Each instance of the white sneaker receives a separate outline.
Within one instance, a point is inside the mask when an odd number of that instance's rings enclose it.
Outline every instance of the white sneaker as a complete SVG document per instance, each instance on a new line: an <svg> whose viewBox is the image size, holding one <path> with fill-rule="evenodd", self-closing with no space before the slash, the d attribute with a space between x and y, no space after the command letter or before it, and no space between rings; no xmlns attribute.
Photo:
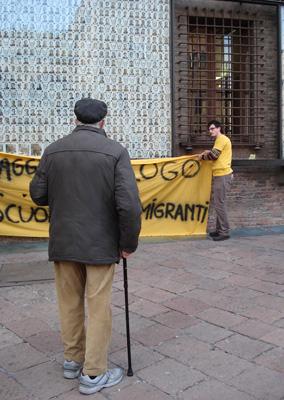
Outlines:
<svg viewBox="0 0 284 400"><path fill-rule="evenodd" d="M80 374L82 369L82 363L78 363L74 361L71 361L65 360L63 366L64 371L63 374L64 378L69 379L73 379L77 378Z"/></svg>
<svg viewBox="0 0 284 400"><path fill-rule="evenodd" d="M105 373L98 376L95 379L91 379L88 375L81 374L79 380L79 392L86 395L95 393L99 391L104 388L108 388L117 384L123 379L123 370L120 368L115 368L109 370Z"/></svg>

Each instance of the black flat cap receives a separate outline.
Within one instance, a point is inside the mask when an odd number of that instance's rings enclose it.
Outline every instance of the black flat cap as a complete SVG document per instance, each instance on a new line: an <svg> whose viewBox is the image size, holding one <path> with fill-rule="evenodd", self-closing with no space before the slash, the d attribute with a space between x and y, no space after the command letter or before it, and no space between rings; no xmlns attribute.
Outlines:
<svg viewBox="0 0 284 400"><path fill-rule="evenodd" d="M87 98L83 98L79 100L75 103L75 105L74 112L77 118L80 122L88 124L92 124L96 123L100 121L106 116L107 112L107 105L103 102L95 99Z"/></svg>

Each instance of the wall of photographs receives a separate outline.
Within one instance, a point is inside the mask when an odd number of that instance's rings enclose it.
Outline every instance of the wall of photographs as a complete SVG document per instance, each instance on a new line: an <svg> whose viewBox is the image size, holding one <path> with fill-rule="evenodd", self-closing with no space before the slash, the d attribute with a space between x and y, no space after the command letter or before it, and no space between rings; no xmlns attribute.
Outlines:
<svg viewBox="0 0 284 400"><path fill-rule="evenodd" d="M0 151L32 155L40 155L48 144L69 133L75 124L73 110L75 101L83 97L95 97L103 100L109 105L109 113L106 120L106 130L108 135L125 145L128 149L132 158L140 158L163 157L171 155L171 115L170 92L169 39L169 0L5 0L1 0L0 33Z"/></svg>

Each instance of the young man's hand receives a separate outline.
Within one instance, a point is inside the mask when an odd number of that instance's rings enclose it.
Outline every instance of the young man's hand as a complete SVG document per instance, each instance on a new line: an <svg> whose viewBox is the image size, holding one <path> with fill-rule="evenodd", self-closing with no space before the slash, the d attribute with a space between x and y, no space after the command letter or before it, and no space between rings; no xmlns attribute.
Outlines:
<svg viewBox="0 0 284 400"><path fill-rule="evenodd" d="M205 159L202 157L205 157L209 154L211 150L204 150L203 152L197 155L198 159L199 160Z"/></svg>

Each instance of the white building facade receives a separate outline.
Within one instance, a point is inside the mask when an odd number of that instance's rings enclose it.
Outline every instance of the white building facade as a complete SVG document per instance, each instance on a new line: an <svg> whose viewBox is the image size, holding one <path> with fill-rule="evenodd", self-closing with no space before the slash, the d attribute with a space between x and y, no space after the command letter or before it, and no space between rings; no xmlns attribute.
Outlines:
<svg viewBox="0 0 284 400"><path fill-rule="evenodd" d="M132 158L144 158L171 156L171 100L170 77L170 7L169 0L146 0L142 1L128 0L1 0L0 29L1 48L0 53L0 151L39 156L47 145L71 131L74 125L74 102L83 97L94 97L105 101L108 105L109 111L106 120L106 131L108 136L122 143L127 147Z"/></svg>

